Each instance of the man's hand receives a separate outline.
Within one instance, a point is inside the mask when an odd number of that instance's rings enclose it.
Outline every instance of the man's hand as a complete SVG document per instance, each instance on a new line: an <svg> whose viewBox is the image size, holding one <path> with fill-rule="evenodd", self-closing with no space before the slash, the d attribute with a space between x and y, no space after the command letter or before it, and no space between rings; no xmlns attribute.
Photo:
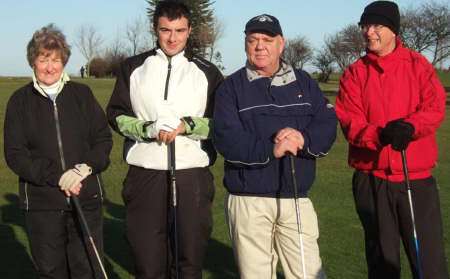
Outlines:
<svg viewBox="0 0 450 279"><path fill-rule="evenodd" d="M92 170L88 165L84 164L77 164L74 168L67 170L61 177L58 183L60 187L60 189L66 193L66 194L71 191L71 189L77 186L88 176L92 173Z"/></svg>
<svg viewBox="0 0 450 279"><path fill-rule="evenodd" d="M81 183L77 185L75 185L69 189L64 191L66 196L69 197L72 195L77 196L79 195L82 187L82 184Z"/></svg>
<svg viewBox="0 0 450 279"><path fill-rule="evenodd" d="M296 156L298 151L298 143L294 142L287 138L284 138L284 139L280 141L274 145L273 153L275 157L276 158L280 158L290 153Z"/></svg>
<svg viewBox="0 0 450 279"><path fill-rule="evenodd" d="M407 122L402 119L399 119L388 122L386 125L380 132L379 138L380 142L383 146L390 144L393 149L397 151L401 151L406 149L413 137L415 129L413 125Z"/></svg>
<svg viewBox="0 0 450 279"><path fill-rule="evenodd" d="M277 133L274 139L275 144L276 144L286 139L290 140L292 142L297 145L297 150L302 150L304 145L304 138L302 134L298 130L289 127L285 128L284 128L277 132Z"/></svg>
<svg viewBox="0 0 450 279"><path fill-rule="evenodd" d="M166 136L163 136L163 134L168 134L176 130L182 121L179 119L175 117L162 117L154 122L146 128L146 133L148 138L155 138L159 141L161 142L165 142L165 141ZM159 139L161 138L164 139L164 141ZM160 133L163 132L165 133Z"/></svg>
<svg viewBox="0 0 450 279"><path fill-rule="evenodd" d="M185 126L183 121L181 121L177 128L174 130L170 132L162 130L158 133L157 139L158 141L163 143L168 144L175 140L176 136L185 133Z"/></svg>

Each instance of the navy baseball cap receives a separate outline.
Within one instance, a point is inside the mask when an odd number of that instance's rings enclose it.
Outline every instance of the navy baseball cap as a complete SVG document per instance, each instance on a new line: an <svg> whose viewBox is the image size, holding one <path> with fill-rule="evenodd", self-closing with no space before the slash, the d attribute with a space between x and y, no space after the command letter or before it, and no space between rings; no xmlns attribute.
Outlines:
<svg viewBox="0 0 450 279"><path fill-rule="evenodd" d="M281 27L279 22L277 18L271 15L265 14L261 14L263 15L259 15L252 18L247 22L245 27L245 31L244 31L246 35L253 33L258 32L266 33L274 37L278 35L279 35L283 36Z"/></svg>

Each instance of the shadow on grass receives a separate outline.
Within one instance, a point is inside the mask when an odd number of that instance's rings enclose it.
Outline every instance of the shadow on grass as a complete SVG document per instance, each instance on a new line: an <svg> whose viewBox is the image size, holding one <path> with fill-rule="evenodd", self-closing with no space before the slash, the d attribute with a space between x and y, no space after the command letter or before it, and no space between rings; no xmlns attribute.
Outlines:
<svg viewBox="0 0 450 279"><path fill-rule="evenodd" d="M211 278L217 279L234 278L239 278L236 267L234 262L234 258L232 249L228 246L214 239L210 239L208 246L204 265L204 269L211 273Z"/></svg>
<svg viewBox="0 0 450 279"><path fill-rule="evenodd" d="M129 273L134 274L132 259L125 233L125 227L124 222L125 210L124 206L117 204L105 199L104 204L104 208L113 218L104 218L104 249L105 255L115 262L118 265ZM121 278L117 275L113 275L109 272L112 270L112 265L109 263L108 272L109 278Z"/></svg>
<svg viewBox="0 0 450 279"><path fill-rule="evenodd" d="M19 226L21 230L25 233L25 229L24 216L19 208L19 199L17 195L9 193L4 195L4 198L9 202L0 208L1 215L0 232L0 259L2 268L0 270L0 278L37 278L35 275L33 264L25 246L21 240L17 238L15 231L14 233L13 225Z"/></svg>

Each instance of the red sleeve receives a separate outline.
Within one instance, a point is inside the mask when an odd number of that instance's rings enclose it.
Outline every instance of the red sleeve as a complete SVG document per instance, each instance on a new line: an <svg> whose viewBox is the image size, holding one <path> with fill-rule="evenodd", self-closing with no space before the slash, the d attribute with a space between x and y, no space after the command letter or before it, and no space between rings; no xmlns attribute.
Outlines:
<svg viewBox="0 0 450 279"><path fill-rule="evenodd" d="M414 138L419 138L429 136L435 132L444 119L445 115L446 95L445 90L440 82L434 69L430 63L424 59L420 59L417 68L422 68L425 70L419 75L420 89L420 102L415 111L406 117L405 121L410 122L415 128Z"/></svg>
<svg viewBox="0 0 450 279"><path fill-rule="evenodd" d="M372 150L377 150L380 146L378 135L381 127L368 122L362 101L362 92L360 83L360 79L357 75L354 67L349 67L344 73L340 80L339 90L336 102L336 111L341 127L346 138L351 145L362 148L366 148Z"/></svg>

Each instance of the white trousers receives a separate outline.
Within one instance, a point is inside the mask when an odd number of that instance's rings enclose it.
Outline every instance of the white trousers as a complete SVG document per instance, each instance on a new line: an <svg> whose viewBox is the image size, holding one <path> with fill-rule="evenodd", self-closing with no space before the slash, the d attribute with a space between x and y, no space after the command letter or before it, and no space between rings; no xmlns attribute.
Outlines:
<svg viewBox="0 0 450 279"><path fill-rule="evenodd" d="M319 236L317 216L310 198L298 198L305 262L305 267L307 278L303 277L300 243L298 231L295 204L294 199L285 199L229 195L225 199L225 210L235 257L241 278L246 279L276 279L276 267L279 258L286 279L307 279L326 278L322 265L317 241Z"/></svg>

